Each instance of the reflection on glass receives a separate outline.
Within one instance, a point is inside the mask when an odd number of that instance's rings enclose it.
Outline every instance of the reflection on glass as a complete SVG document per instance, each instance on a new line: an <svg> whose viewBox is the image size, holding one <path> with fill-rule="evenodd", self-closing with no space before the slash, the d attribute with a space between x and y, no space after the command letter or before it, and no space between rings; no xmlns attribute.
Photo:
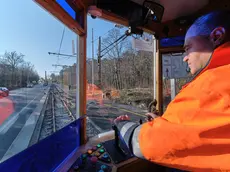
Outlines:
<svg viewBox="0 0 230 172"><path fill-rule="evenodd" d="M76 40L76 35L47 12L45 11L32 1L16 1L10 0L1 2L0 11L0 18L1 22L0 37L1 38L0 45L0 162L4 161L34 144L53 134L69 124L76 119L75 115L76 109L76 56L72 54L72 40ZM66 54L70 56L62 56Z"/></svg>
<svg viewBox="0 0 230 172"><path fill-rule="evenodd" d="M141 121L145 121L145 115L151 107L148 107L153 100L153 82L152 65L153 53L151 52L140 50L132 46L133 37L126 37L125 33L128 28L118 27L113 27L114 23L111 23L111 27L107 29L106 34L101 37L101 42L97 41L95 43L101 53L101 59L92 59L88 54L87 65L87 80L88 84L87 91L87 111L88 119L87 136L90 137L95 136L96 134L112 130L113 119L121 115L126 115L130 116L131 120L138 123ZM144 41L148 41L148 45L152 45L152 36L145 33L143 37L138 36L136 39L140 39ZM89 37L87 41L92 41ZM96 36L94 39L99 40ZM95 31L98 28L94 27Z"/></svg>
<svg viewBox="0 0 230 172"><path fill-rule="evenodd" d="M179 53L173 54L169 53L171 54L163 54L162 56L163 68L162 66L163 74L162 76L163 80L163 112L165 111L168 105L180 91L182 88L191 78L188 68L187 64L184 62L183 61L184 54L183 53Z"/></svg>
<svg viewBox="0 0 230 172"><path fill-rule="evenodd" d="M0 147L0 161L2 162L16 154L50 136L66 126L76 119L76 92L77 88L76 81L77 69L76 52L72 52L73 46L73 40L76 40L76 35L47 12L43 10L32 1L19 1L9 0L1 2L0 11L1 28L0 33ZM145 33L143 36L127 37L125 34L128 28L122 27L118 27L114 28L114 24L97 19L94 20L88 19L88 24L89 28L95 27L97 37L92 40L90 36L87 37L87 92L87 135L89 138L112 129L113 120L120 115L128 115L133 122L145 122L147 112L155 109L153 97L153 52L144 50L151 49L152 43L152 36ZM168 77L164 82L164 95L168 98L166 102L171 101L169 83ZM151 46L141 49L132 46L132 42L137 39L146 41L146 46ZM94 55L101 54L99 59L92 59L91 42L99 49L95 49ZM64 0L57 2L65 8L67 4ZM68 6L69 15L74 16ZM175 84L181 85L178 79ZM6 6L10 6L11 13ZM99 34L102 39L97 39ZM17 7L24 7L23 10ZM100 24L95 25L95 21Z"/></svg>

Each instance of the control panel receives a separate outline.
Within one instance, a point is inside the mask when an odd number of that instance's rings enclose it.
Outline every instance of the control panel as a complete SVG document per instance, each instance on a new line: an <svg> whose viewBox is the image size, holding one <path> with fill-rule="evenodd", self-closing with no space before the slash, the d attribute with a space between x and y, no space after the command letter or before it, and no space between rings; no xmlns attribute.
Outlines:
<svg viewBox="0 0 230 172"><path fill-rule="evenodd" d="M103 144L98 144L94 146L86 152L81 155L75 162L72 167L71 166L70 172L76 171L87 172L91 171L94 172L111 172L112 170L112 166L110 165L111 161L111 158L104 148Z"/></svg>
<svg viewBox="0 0 230 172"><path fill-rule="evenodd" d="M115 132L115 139L103 142L98 144L91 147L85 152L79 156L72 166L69 171L71 172L75 171L88 172L111 172L113 167L114 166L119 163L123 162L133 157L131 153L124 143L119 138L119 134L117 128L114 126L113 128Z"/></svg>
<svg viewBox="0 0 230 172"><path fill-rule="evenodd" d="M142 172L157 171L168 172L167 168L156 164L146 160L135 157L134 156L127 147L125 143L120 136L117 127L113 126L114 132L110 132L102 136L102 135L90 140L86 145L84 145L74 152L68 160L61 166L60 166L58 171L81 172L125 172L129 171L134 172Z"/></svg>

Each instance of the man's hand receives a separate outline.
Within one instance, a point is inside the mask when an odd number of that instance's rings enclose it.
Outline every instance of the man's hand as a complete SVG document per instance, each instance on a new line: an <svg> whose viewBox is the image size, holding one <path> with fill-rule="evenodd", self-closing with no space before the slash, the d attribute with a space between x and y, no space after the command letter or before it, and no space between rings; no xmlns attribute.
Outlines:
<svg viewBox="0 0 230 172"><path fill-rule="evenodd" d="M122 115L118 117L114 120L115 125L116 124L120 121L130 120L130 119L128 115Z"/></svg>
<svg viewBox="0 0 230 172"><path fill-rule="evenodd" d="M122 115L118 117L114 120L115 125L116 124L121 121L127 121L128 120L129 122L130 119L128 115ZM153 113L146 113L145 116L146 114L147 121L151 121L155 118L159 116L158 115Z"/></svg>
<svg viewBox="0 0 230 172"><path fill-rule="evenodd" d="M145 115L147 116L147 120L150 121L151 121L155 118L159 116L153 113L146 113Z"/></svg>

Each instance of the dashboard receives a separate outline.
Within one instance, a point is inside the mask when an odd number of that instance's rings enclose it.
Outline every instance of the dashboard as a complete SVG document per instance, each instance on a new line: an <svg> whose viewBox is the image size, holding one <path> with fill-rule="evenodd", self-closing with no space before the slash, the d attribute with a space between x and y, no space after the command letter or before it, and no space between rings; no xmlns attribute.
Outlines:
<svg viewBox="0 0 230 172"><path fill-rule="evenodd" d="M166 171L166 168L162 166L149 162L149 161L137 158L131 153L123 142L117 136L116 132L112 130L105 133L100 134L97 136L89 140L87 144L82 146L71 154L65 161L63 164L58 167L55 171L81 172L129 172L127 171L137 172L142 171L140 172L159 171Z"/></svg>

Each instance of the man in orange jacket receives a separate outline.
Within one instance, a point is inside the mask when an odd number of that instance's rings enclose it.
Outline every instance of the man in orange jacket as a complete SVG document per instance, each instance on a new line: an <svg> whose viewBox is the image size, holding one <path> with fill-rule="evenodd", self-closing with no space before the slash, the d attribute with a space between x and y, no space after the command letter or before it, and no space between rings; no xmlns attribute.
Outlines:
<svg viewBox="0 0 230 172"><path fill-rule="evenodd" d="M187 55L183 59L187 62L194 77L180 92L168 106L163 116L155 118L151 121L145 123L141 125L131 122L127 116L121 116L116 119L115 122L125 142L130 149L136 156L168 167L191 171L230 171L230 78L230 11L222 11L220 12L213 12L198 18L188 30L185 37L184 47Z"/></svg>

